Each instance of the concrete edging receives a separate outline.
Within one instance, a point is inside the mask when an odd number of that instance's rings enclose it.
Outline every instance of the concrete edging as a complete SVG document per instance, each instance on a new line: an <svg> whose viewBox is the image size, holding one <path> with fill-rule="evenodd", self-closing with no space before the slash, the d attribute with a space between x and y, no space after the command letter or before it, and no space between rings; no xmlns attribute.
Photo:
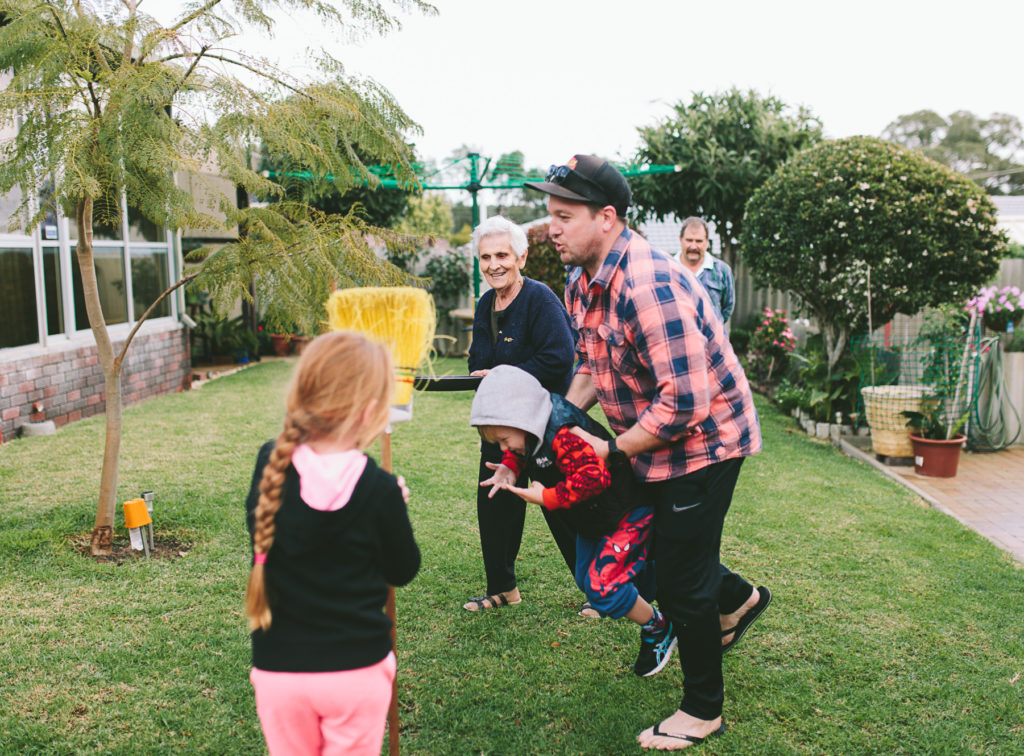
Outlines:
<svg viewBox="0 0 1024 756"><path fill-rule="evenodd" d="M887 466L875 459L873 455L858 448L848 440L840 438L840 447L847 455L868 464L881 472L891 479L899 483L926 501L934 508L950 514L939 501L916 486L904 477L890 470Z"/></svg>

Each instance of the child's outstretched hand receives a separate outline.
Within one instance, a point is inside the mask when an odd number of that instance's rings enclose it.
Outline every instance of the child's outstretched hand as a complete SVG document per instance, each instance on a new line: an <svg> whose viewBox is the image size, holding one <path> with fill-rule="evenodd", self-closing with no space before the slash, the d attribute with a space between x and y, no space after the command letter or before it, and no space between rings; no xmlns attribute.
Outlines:
<svg viewBox="0 0 1024 756"><path fill-rule="evenodd" d="M498 491L504 489L513 487L516 481L516 477L512 470L503 464L497 463L485 462L486 466L490 469L495 471L491 478L480 482L480 487L492 486L487 498L493 498Z"/></svg>
<svg viewBox="0 0 1024 756"><path fill-rule="evenodd" d="M540 482L534 481L526 488L522 488L508 485L507 490L517 495L525 501L541 505L543 504L543 495L544 487Z"/></svg>

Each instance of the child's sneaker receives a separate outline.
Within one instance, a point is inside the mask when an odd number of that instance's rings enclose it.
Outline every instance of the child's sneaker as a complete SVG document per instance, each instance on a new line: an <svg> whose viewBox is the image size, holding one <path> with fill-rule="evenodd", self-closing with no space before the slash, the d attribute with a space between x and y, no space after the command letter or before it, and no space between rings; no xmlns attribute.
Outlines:
<svg viewBox="0 0 1024 756"><path fill-rule="evenodd" d="M672 653L676 649L678 640L672 623L668 622L663 630L653 633L649 633L641 629L641 644L638 656L634 666L635 675L646 677L653 676L662 670L670 661Z"/></svg>

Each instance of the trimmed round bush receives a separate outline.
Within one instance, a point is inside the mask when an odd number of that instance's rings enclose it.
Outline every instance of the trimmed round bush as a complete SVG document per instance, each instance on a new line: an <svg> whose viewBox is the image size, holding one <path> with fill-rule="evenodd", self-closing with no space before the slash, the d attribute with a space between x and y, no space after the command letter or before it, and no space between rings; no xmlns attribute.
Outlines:
<svg viewBox="0 0 1024 756"><path fill-rule="evenodd" d="M853 137L823 143L800 152L780 167L753 195L747 205L742 242L743 257L758 284L796 293L824 331L830 364L837 362L851 334L864 331L868 324L868 296L870 279L871 321L874 328L891 320L896 313L914 314L928 306L963 302L994 274L1007 245L1004 235L996 228L996 207L974 182L921 154L877 138Z"/></svg>

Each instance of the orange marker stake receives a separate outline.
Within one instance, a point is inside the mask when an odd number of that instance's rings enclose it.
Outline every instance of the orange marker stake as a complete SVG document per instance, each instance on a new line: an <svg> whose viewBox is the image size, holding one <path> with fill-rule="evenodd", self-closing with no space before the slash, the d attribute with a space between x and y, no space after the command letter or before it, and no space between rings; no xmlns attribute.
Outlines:
<svg viewBox="0 0 1024 756"><path fill-rule="evenodd" d="M136 550L144 550L148 559L150 555L150 549L146 541L144 527L152 522L146 507L146 502L141 498L134 498L123 503L125 519L125 525L129 532L131 547Z"/></svg>

